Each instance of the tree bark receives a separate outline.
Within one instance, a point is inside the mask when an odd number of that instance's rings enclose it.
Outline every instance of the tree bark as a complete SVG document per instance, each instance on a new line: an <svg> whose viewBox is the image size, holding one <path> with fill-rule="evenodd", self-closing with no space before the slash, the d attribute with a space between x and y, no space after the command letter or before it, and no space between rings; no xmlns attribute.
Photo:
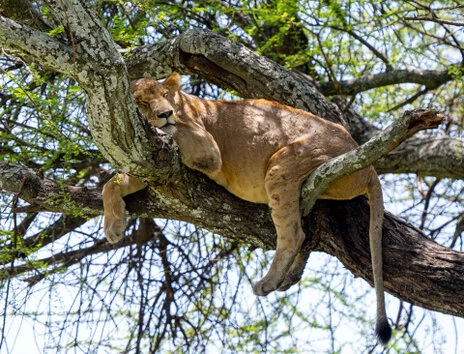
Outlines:
<svg viewBox="0 0 464 354"><path fill-rule="evenodd" d="M353 95L368 90L395 84L406 83L413 83L423 85L429 90L434 89L454 79L455 77L449 67L439 70L390 70L379 74L363 76L355 79L344 81L320 83L319 88L321 93L327 96L338 95ZM462 65L456 65L457 68Z"/></svg>
<svg viewBox="0 0 464 354"><path fill-rule="evenodd" d="M141 217L178 219L190 222L235 241L268 250L275 249L276 243L275 231L267 206L249 203L235 197L199 173L184 168L178 179L169 180L166 184L152 185L147 189L124 198L131 215ZM387 292L413 304L432 310L464 317L464 254L439 245L429 239L417 229L386 211L384 218L383 233L385 288ZM321 251L337 257L349 271L373 284L368 240L369 206L365 197L360 197L350 201L318 201L309 215L303 219L306 238L303 248L306 252ZM91 216L102 214L103 209L99 192L76 188L71 194L57 193L60 189L55 183L32 174L31 170L5 163L0 163L0 181L4 181L5 174L14 175L11 180L22 181L24 177L35 183L25 183L21 190L21 183L2 185L2 189L15 193L32 204L38 204L51 211L68 211L70 204ZM137 242L135 240L125 240L124 245ZM101 248L102 253L109 249Z"/></svg>
<svg viewBox="0 0 464 354"><path fill-rule="evenodd" d="M460 137L446 136L417 136L409 139L392 152L377 161L374 165L378 173L414 173L424 176L433 176L441 178L464 179L464 138Z"/></svg>

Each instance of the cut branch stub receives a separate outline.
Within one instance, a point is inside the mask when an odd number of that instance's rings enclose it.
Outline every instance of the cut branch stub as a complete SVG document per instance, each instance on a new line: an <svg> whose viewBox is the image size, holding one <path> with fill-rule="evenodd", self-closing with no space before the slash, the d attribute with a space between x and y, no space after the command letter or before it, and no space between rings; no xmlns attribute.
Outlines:
<svg viewBox="0 0 464 354"><path fill-rule="evenodd" d="M326 190L333 181L345 175L349 175L370 165L380 158L388 153L397 146L404 140L420 130L435 128L444 121L444 116L436 110L417 109L412 111L406 111L401 118L394 122L384 130L359 147L351 151L330 160L316 169L303 184L301 195L301 207L303 216L308 215L320 194Z"/></svg>

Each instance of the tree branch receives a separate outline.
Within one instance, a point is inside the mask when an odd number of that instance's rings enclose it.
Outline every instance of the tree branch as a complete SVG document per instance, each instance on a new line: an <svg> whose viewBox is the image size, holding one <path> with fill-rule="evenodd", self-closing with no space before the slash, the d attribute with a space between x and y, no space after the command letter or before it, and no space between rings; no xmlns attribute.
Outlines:
<svg viewBox="0 0 464 354"><path fill-rule="evenodd" d="M49 244L56 241L63 236L74 230L86 222L86 218L79 216L75 216L63 214L56 222L34 235L24 238L21 237L21 241L16 245L12 243L2 247L0 250L0 266L10 263L12 259L18 257L24 258L37 251L37 247L43 248ZM24 236L26 230L23 228L19 230L18 235ZM27 216L24 220L29 220Z"/></svg>
<svg viewBox="0 0 464 354"><path fill-rule="evenodd" d="M3 46L19 49L30 57L32 61L39 63L44 67L68 75L72 75L74 66L73 59L73 53L71 48L42 32L34 29L24 24L18 23L10 19L0 16L0 41Z"/></svg>
<svg viewBox="0 0 464 354"><path fill-rule="evenodd" d="M45 32L52 30L52 28L48 22L44 18L37 8L33 6L32 2L28 0L3 0L0 4L0 15L1 15L14 20L18 22L21 22L31 27L39 30Z"/></svg>
<svg viewBox="0 0 464 354"><path fill-rule="evenodd" d="M303 211L303 216L307 215L311 210L317 199L330 185L334 181L342 176L351 174L370 165L380 157L388 153L407 137L422 129L435 128L445 120L443 115L434 110L417 110L413 111L406 111L402 117L394 122L381 133L362 145L355 149L342 155L336 157L323 164L314 171L305 182L302 187L301 207Z"/></svg>
<svg viewBox="0 0 464 354"><path fill-rule="evenodd" d="M24 200L32 204L41 206L47 210L72 215L78 214L88 216L95 216L101 214L100 209L102 208L101 191L90 189L83 187L61 186L50 180L40 177L36 172L31 169L6 162L0 162L0 189L13 194L18 194Z"/></svg>
<svg viewBox="0 0 464 354"><path fill-rule="evenodd" d="M78 263L87 256L100 253L106 253L112 250L123 248L136 242L136 237L127 237L118 244L109 244L106 239L98 240L88 247L71 251L66 251L55 254L50 257L40 259L38 262L30 262L26 259L25 263L14 267L6 267L0 268L0 281L15 277L31 271L35 271L38 273L35 276L29 277L26 281L33 285L51 273L58 271ZM34 264L39 263L46 266L51 266L52 270L47 268L43 271Z"/></svg>
<svg viewBox="0 0 464 354"><path fill-rule="evenodd" d="M442 136L417 136L407 140L389 154L376 161L374 165L378 173L414 173L424 176L433 176L443 178L464 179L464 140L462 137Z"/></svg>
<svg viewBox="0 0 464 354"><path fill-rule="evenodd" d="M424 176L433 176L443 178L464 179L464 138L457 136L417 135L405 140L394 150L387 155L375 162L374 166L379 174L394 173L415 173ZM368 122L351 108L342 111L349 123L350 133L359 144L364 143L381 131ZM343 103L339 98L334 101L343 108Z"/></svg>
<svg viewBox="0 0 464 354"><path fill-rule="evenodd" d="M403 20L414 21L419 21L421 22L428 21L455 26L463 27L464 26L464 22L453 21L434 17L422 16L419 16L415 17L404 17Z"/></svg>
<svg viewBox="0 0 464 354"><path fill-rule="evenodd" d="M389 69L391 68L391 64L388 58L378 50L364 38L352 30L332 25L330 28L347 33L357 40L370 50L374 55L382 61L384 62L385 66Z"/></svg>
<svg viewBox="0 0 464 354"><path fill-rule="evenodd" d="M395 84L408 83L414 83L424 85L428 90L432 90L454 79L456 74L452 74L451 67L438 70L422 70L418 69L402 70L390 70L379 74L367 75L355 79L333 82L325 82L319 84L320 92L326 96L341 95L351 95L372 89ZM459 63L456 67L460 67Z"/></svg>

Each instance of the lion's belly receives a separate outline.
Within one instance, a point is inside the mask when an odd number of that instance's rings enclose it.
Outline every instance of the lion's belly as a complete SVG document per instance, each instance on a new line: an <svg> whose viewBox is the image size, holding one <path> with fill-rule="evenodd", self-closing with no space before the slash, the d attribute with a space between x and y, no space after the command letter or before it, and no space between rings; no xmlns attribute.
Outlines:
<svg viewBox="0 0 464 354"><path fill-rule="evenodd" d="M239 183L232 183L226 187L231 193L244 200L256 203L261 203L268 204L268 199L263 185L246 185Z"/></svg>
<svg viewBox="0 0 464 354"><path fill-rule="evenodd" d="M225 187L227 190L241 199L256 203L261 203L268 204L268 199L265 191L264 182L264 177L265 173L264 168L262 169L239 167L232 169L226 163L222 170L220 175L213 179L219 184Z"/></svg>

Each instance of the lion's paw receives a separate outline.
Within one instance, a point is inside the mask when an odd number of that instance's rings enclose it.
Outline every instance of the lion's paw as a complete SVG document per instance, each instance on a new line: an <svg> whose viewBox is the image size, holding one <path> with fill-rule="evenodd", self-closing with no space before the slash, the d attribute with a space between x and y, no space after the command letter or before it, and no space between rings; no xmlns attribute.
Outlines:
<svg viewBox="0 0 464 354"><path fill-rule="evenodd" d="M256 296L265 296L274 291L279 287L279 282L277 282L273 279L268 279L264 278L256 283L253 287L253 291Z"/></svg>
<svg viewBox="0 0 464 354"><path fill-rule="evenodd" d="M291 287L299 282L301 278L301 276L297 275L293 275L289 273L285 278L283 282L280 284L276 290L279 291L285 291L289 289Z"/></svg>
<svg viewBox="0 0 464 354"><path fill-rule="evenodd" d="M123 238L126 227L126 219L124 218L119 218L121 219L105 220L104 232L107 239L109 243L114 244L118 242Z"/></svg>

